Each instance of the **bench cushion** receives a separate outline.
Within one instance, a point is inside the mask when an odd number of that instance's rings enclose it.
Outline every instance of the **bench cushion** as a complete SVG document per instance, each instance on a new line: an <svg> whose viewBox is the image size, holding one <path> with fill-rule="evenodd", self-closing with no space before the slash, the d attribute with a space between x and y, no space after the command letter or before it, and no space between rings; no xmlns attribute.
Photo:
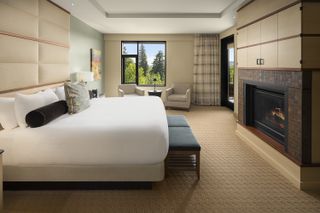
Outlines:
<svg viewBox="0 0 320 213"><path fill-rule="evenodd" d="M190 128L188 127L169 127L169 151L200 151L201 149L200 145L199 144L193 134Z"/></svg>
<svg viewBox="0 0 320 213"><path fill-rule="evenodd" d="M181 115L168 115L167 118L168 122L168 126L171 127L189 127L189 124L188 124L186 119L185 116Z"/></svg>

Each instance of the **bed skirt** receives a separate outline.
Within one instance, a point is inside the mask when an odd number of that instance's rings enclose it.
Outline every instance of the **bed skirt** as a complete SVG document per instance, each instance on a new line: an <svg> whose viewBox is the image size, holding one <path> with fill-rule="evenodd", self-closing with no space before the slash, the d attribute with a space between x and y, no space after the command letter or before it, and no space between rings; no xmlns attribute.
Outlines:
<svg viewBox="0 0 320 213"><path fill-rule="evenodd" d="M156 164L134 165L108 165L86 166L57 166L53 165L37 166L4 166L3 179L6 182L26 182L35 181L70 182L92 181L93 182L103 181L126 182L158 182L164 180L164 162Z"/></svg>

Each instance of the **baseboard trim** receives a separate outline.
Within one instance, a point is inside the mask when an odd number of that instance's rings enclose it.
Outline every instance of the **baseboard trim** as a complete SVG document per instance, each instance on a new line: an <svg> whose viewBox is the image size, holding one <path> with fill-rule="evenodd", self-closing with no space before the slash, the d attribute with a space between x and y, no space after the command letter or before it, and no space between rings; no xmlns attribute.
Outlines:
<svg viewBox="0 0 320 213"><path fill-rule="evenodd" d="M276 150L266 143L249 131L245 129L245 128L238 124L237 123L237 128L236 133L242 140L254 150L264 159L275 168L285 177L296 187L300 189L301 189L301 167L297 165L288 159Z"/></svg>
<svg viewBox="0 0 320 213"><path fill-rule="evenodd" d="M68 181L4 181L3 184L3 189L7 191L12 191L35 190L148 190L152 189L152 182L140 182L138 181L132 182L98 181L74 181L76 182Z"/></svg>

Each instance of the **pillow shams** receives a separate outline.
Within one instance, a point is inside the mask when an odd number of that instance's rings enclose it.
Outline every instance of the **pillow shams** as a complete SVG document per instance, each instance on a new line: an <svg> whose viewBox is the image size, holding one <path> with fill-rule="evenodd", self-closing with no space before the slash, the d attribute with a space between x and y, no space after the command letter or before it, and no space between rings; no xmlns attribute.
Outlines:
<svg viewBox="0 0 320 213"><path fill-rule="evenodd" d="M55 93L51 90L47 90L43 92L39 92L35 94L29 95L20 94L16 94L15 107L15 112L18 123L20 127L26 127L27 125L25 118L26 116L29 112L38 108L52 103L58 101L58 98Z"/></svg>
<svg viewBox="0 0 320 213"><path fill-rule="evenodd" d="M14 98L8 98L2 97L4 98L0 98L0 123L3 129L8 130L12 129L18 126L18 125L15 113L14 102L15 102Z"/></svg>
<svg viewBox="0 0 320 213"><path fill-rule="evenodd" d="M81 82L76 84L68 82L64 84L65 90L66 101L68 106L68 110L69 114L72 114L77 113L86 109L90 106L90 99L88 90L85 85L85 84Z"/></svg>
<svg viewBox="0 0 320 213"><path fill-rule="evenodd" d="M55 89L55 93L59 99L60 100L66 100L65 91L64 90L64 86L60 86L62 87L58 87Z"/></svg>

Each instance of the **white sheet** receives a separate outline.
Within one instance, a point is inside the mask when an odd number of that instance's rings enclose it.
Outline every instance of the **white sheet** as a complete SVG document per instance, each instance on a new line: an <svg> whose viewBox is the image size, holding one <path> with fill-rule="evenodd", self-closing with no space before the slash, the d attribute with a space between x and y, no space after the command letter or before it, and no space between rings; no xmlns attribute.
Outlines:
<svg viewBox="0 0 320 213"><path fill-rule="evenodd" d="M71 115L64 115L44 126L39 128L18 128L8 131L0 131L0 149L5 149L3 164L8 165L90 165L115 164L150 164L162 162L167 155L168 147L168 128L165 110L161 99L157 97L138 97L122 98L101 98L92 100L90 108L77 114Z"/></svg>

